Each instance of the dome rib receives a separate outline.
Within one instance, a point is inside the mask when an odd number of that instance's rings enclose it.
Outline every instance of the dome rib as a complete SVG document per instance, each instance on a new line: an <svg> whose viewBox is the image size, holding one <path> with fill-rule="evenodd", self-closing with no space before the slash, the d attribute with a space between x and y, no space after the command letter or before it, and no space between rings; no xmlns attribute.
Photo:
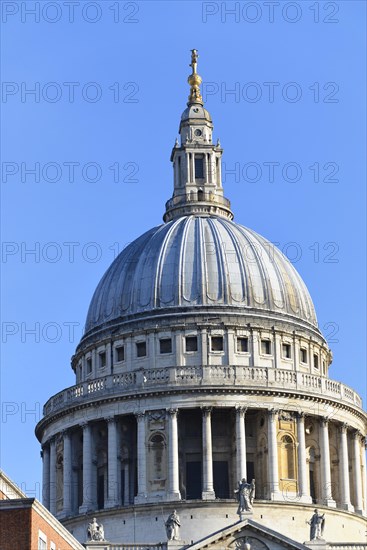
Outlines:
<svg viewBox="0 0 367 550"><path fill-rule="evenodd" d="M285 314L317 326L317 320L312 301L304 283L292 264L274 245L255 232L224 218L192 215L176 219L148 231L122 251L103 276L92 298L86 321L86 332L100 328L110 322L146 312L158 313L168 308L191 307L233 307L246 313L258 314L262 310L279 314Z"/></svg>

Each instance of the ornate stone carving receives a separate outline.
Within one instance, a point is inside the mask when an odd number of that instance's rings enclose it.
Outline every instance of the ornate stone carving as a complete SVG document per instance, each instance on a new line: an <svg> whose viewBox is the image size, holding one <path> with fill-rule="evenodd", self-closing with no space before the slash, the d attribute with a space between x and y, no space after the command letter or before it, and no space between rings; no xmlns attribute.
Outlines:
<svg viewBox="0 0 367 550"><path fill-rule="evenodd" d="M242 537L236 538L234 542L230 544L230 548L237 550L269 550L269 547L265 543L258 539L254 537L250 536L245 536L247 537Z"/></svg>
<svg viewBox="0 0 367 550"><path fill-rule="evenodd" d="M292 412L281 410L279 413L279 420L285 421L288 422L292 422L294 419L294 415Z"/></svg>

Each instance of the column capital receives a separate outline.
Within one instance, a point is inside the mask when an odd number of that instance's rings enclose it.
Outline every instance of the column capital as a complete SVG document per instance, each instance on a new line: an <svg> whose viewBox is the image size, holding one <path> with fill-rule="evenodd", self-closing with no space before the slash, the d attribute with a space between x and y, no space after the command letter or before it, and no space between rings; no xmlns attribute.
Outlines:
<svg viewBox="0 0 367 550"><path fill-rule="evenodd" d="M304 420L306 416L305 412L301 411L297 411L296 414L296 418L299 420Z"/></svg>
<svg viewBox="0 0 367 550"><path fill-rule="evenodd" d="M171 417L174 417L178 415L178 408L167 408L166 411L167 415Z"/></svg>
<svg viewBox="0 0 367 550"><path fill-rule="evenodd" d="M352 432L352 438L356 440L362 440L363 438L362 433L357 429Z"/></svg>
<svg viewBox="0 0 367 550"><path fill-rule="evenodd" d="M319 421L321 426L327 427L329 422L329 417L320 417Z"/></svg>
<svg viewBox="0 0 367 550"><path fill-rule="evenodd" d="M347 432L349 425L347 423L343 423L339 426L339 430L341 434L347 433Z"/></svg>
<svg viewBox="0 0 367 550"><path fill-rule="evenodd" d="M117 422L116 421L116 416L114 415L110 415L112 416L105 417L105 419L104 419L107 423L108 424Z"/></svg>
<svg viewBox="0 0 367 550"><path fill-rule="evenodd" d="M145 420L146 411L136 411L134 414L137 420L137 422L141 422Z"/></svg>
<svg viewBox="0 0 367 550"><path fill-rule="evenodd" d="M270 418L276 420L274 419L278 416L279 412L279 409L273 408L272 409L268 409L268 414Z"/></svg>
<svg viewBox="0 0 367 550"><path fill-rule="evenodd" d="M242 416L244 417L248 409L248 407L239 405L236 405L235 409L237 414L242 417Z"/></svg>
<svg viewBox="0 0 367 550"><path fill-rule="evenodd" d="M71 434L71 432L70 428L65 428L67 429L63 429L60 433L61 435L64 439L66 438L70 438Z"/></svg>
<svg viewBox="0 0 367 550"><path fill-rule="evenodd" d="M210 416L212 411L213 407L209 406L202 406L201 409L203 413L204 416Z"/></svg>
<svg viewBox="0 0 367 550"><path fill-rule="evenodd" d="M91 427L91 423L89 421L85 421L85 422L80 423L80 426L84 432L86 429Z"/></svg>

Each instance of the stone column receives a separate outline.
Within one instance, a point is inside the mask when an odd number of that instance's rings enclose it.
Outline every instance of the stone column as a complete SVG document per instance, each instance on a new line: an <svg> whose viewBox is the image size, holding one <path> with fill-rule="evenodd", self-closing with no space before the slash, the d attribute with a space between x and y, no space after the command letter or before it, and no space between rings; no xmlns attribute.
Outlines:
<svg viewBox="0 0 367 550"><path fill-rule="evenodd" d="M48 509L50 508L50 452L49 445L45 444L42 449L43 473L42 496L42 502L44 506Z"/></svg>
<svg viewBox="0 0 367 550"><path fill-rule="evenodd" d="M116 507L119 503L118 492L118 471L117 464L118 466L117 451L117 426L115 417L107 417L108 433L108 474L107 497L106 508Z"/></svg>
<svg viewBox="0 0 367 550"><path fill-rule="evenodd" d="M247 479L246 446L245 427L245 414L247 409L244 407L236 407L236 452L237 474L237 482L245 478Z"/></svg>
<svg viewBox="0 0 367 550"><path fill-rule="evenodd" d="M221 187L222 187L222 170L221 161L221 157L219 154L218 159L219 157L218 168L217 178L218 186Z"/></svg>
<svg viewBox="0 0 367 550"><path fill-rule="evenodd" d="M363 514L363 505L362 482L361 470L360 449L360 434L357 430L353 435L353 478L355 501L355 512L358 514Z"/></svg>
<svg viewBox="0 0 367 550"><path fill-rule="evenodd" d="M62 513L64 517L70 515L72 511L72 461L71 438L69 430L65 430L63 436L63 509Z"/></svg>
<svg viewBox="0 0 367 550"><path fill-rule="evenodd" d="M260 332L251 328L249 345L250 353L251 353L250 358L250 366L252 367L256 367L260 366L259 346L260 346Z"/></svg>
<svg viewBox="0 0 367 550"><path fill-rule="evenodd" d="M204 185L209 182L209 156L208 154L204 154L203 157L203 161L204 167L203 165L204 171Z"/></svg>
<svg viewBox="0 0 367 550"><path fill-rule="evenodd" d="M335 499L333 501L331 480L330 459L329 439L328 426L328 421L325 417L320 420L320 447L321 457L320 461L321 479L321 503L328 506L332 507L336 507Z"/></svg>
<svg viewBox="0 0 367 550"><path fill-rule="evenodd" d="M183 365L183 358L184 356L182 348L182 336L180 332L178 331L175 335L175 352L176 364L178 367Z"/></svg>
<svg viewBox="0 0 367 550"><path fill-rule="evenodd" d="M169 500L180 500L181 498L179 487L179 468L178 445L178 428L177 419L178 409L168 409L168 432L169 436L168 447L168 476L169 480L168 489L168 496Z"/></svg>
<svg viewBox="0 0 367 550"><path fill-rule="evenodd" d="M57 499L56 489L56 441L54 437L50 441L50 488L49 492L50 504L49 508L50 512L54 515L56 514L56 497Z"/></svg>
<svg viewBox="0 0 367 550"><path fill-rule="evenodd" d="M279 490L279 477L278 456L277 433L277 423L278 411L273 409L268 411L268 460L269 482L269 486L270 500L278 500L281 498L281 494Z"/></svg>
<svg viewBox="0 0 367 550"><path fill-rule="evenodd" d="M187 183L191 183L190 170L190 155L187 151L186 154L186 179Z"/></svg>
<svg viewBox="0 0 367 550"><path fill-rule="evenodd" d="M298 413L297 418L297 428L298 450L298 492L301 502L312 503L312 498L309 493L307 478L308 469L307 465L306 450L305 436L304 413Z"/></svg>
<svg viewBox="0 0 367 550"><path fill-rule="evenodd" d="M203 366L205 366L209 364L208 356L208 352L209 336L207 333L206 329L202 329L200 333L201 338L200 339L200 343L201 361Z"/></svg>
<svg viewBox="0 0 367 550"><path fill-rule="evenodd" d="M341 490L341 506L342 508L350 511L354 511L354 508L351 504L350 495L349 472L348 446L347 431L347 425L343 423L339 430L340 436L340 460L339 462Z"/></svg>
<svg viewBox="0 0 367 550"><path fill-rule="evenodd" d="M93 484L92 467L93 469L92 460L92 433L91 424L87 423L82 424L83 434L83 500L82 504L79 509L79 513L86 513L93 508Z"/></svg>
<svg viewBox="0 0 367 550"><path fill-rule="evenodd" d="M138 493L135 499L135 503L143 503L147 501L147 496L146 453L146 421L145 412L140 412L135 415L137 420L137 456L138 478Z"/></svg>
<svg viewBox="0 0 367 550"><path fill-rule="evenodd" d="M204 407L202 411L202 434L203 456L203 481L202 500L210 500L215 499L215 495L213 481L213 472L212 449L211 419L211 407Z"/></svg>
<svg viewBox="0 0 367 550"><path fill-rule="evenodd" d="M196 174L195 173L195 154L193 153L191 153L191 172L192 180L191 178L192 183L195 183Z"/></svg>
<svg viewBox="0 0 367 550"><path fill-rule="evenodd" d="M367 441L365 437L363 437L362 440L362 491L364 503L363 510L363 515L367 517L367 491L366 460L366 443Z"/></svg>

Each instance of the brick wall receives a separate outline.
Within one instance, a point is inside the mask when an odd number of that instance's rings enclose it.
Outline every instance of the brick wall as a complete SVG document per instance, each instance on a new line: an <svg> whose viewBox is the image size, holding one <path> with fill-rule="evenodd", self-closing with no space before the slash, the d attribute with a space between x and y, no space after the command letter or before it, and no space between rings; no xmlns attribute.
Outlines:
<svg viewBox="0 0 367 550"><path fill-rule="evenodd" d="M30 550L37 550L38 546L38 535L40 529L47 537L47 549L50 550L50 543L53 542L56 546L56 550L74 550L72 546L68 543L65 540L61 535L57 533L49 523L40 516L36 510L32 509L31 515L32 527L32 532L31 545ZM14 550L14 545L11 550Z"/></svg>
<svg viewBox="0 0 367 550"><path fill-rule="evenodd" d="M9 550L22 549L37 550L38 546L30 548L31 516L31 508L26 509L10 510L2 510L1 513L0 546L1 550Z"/></svg>

